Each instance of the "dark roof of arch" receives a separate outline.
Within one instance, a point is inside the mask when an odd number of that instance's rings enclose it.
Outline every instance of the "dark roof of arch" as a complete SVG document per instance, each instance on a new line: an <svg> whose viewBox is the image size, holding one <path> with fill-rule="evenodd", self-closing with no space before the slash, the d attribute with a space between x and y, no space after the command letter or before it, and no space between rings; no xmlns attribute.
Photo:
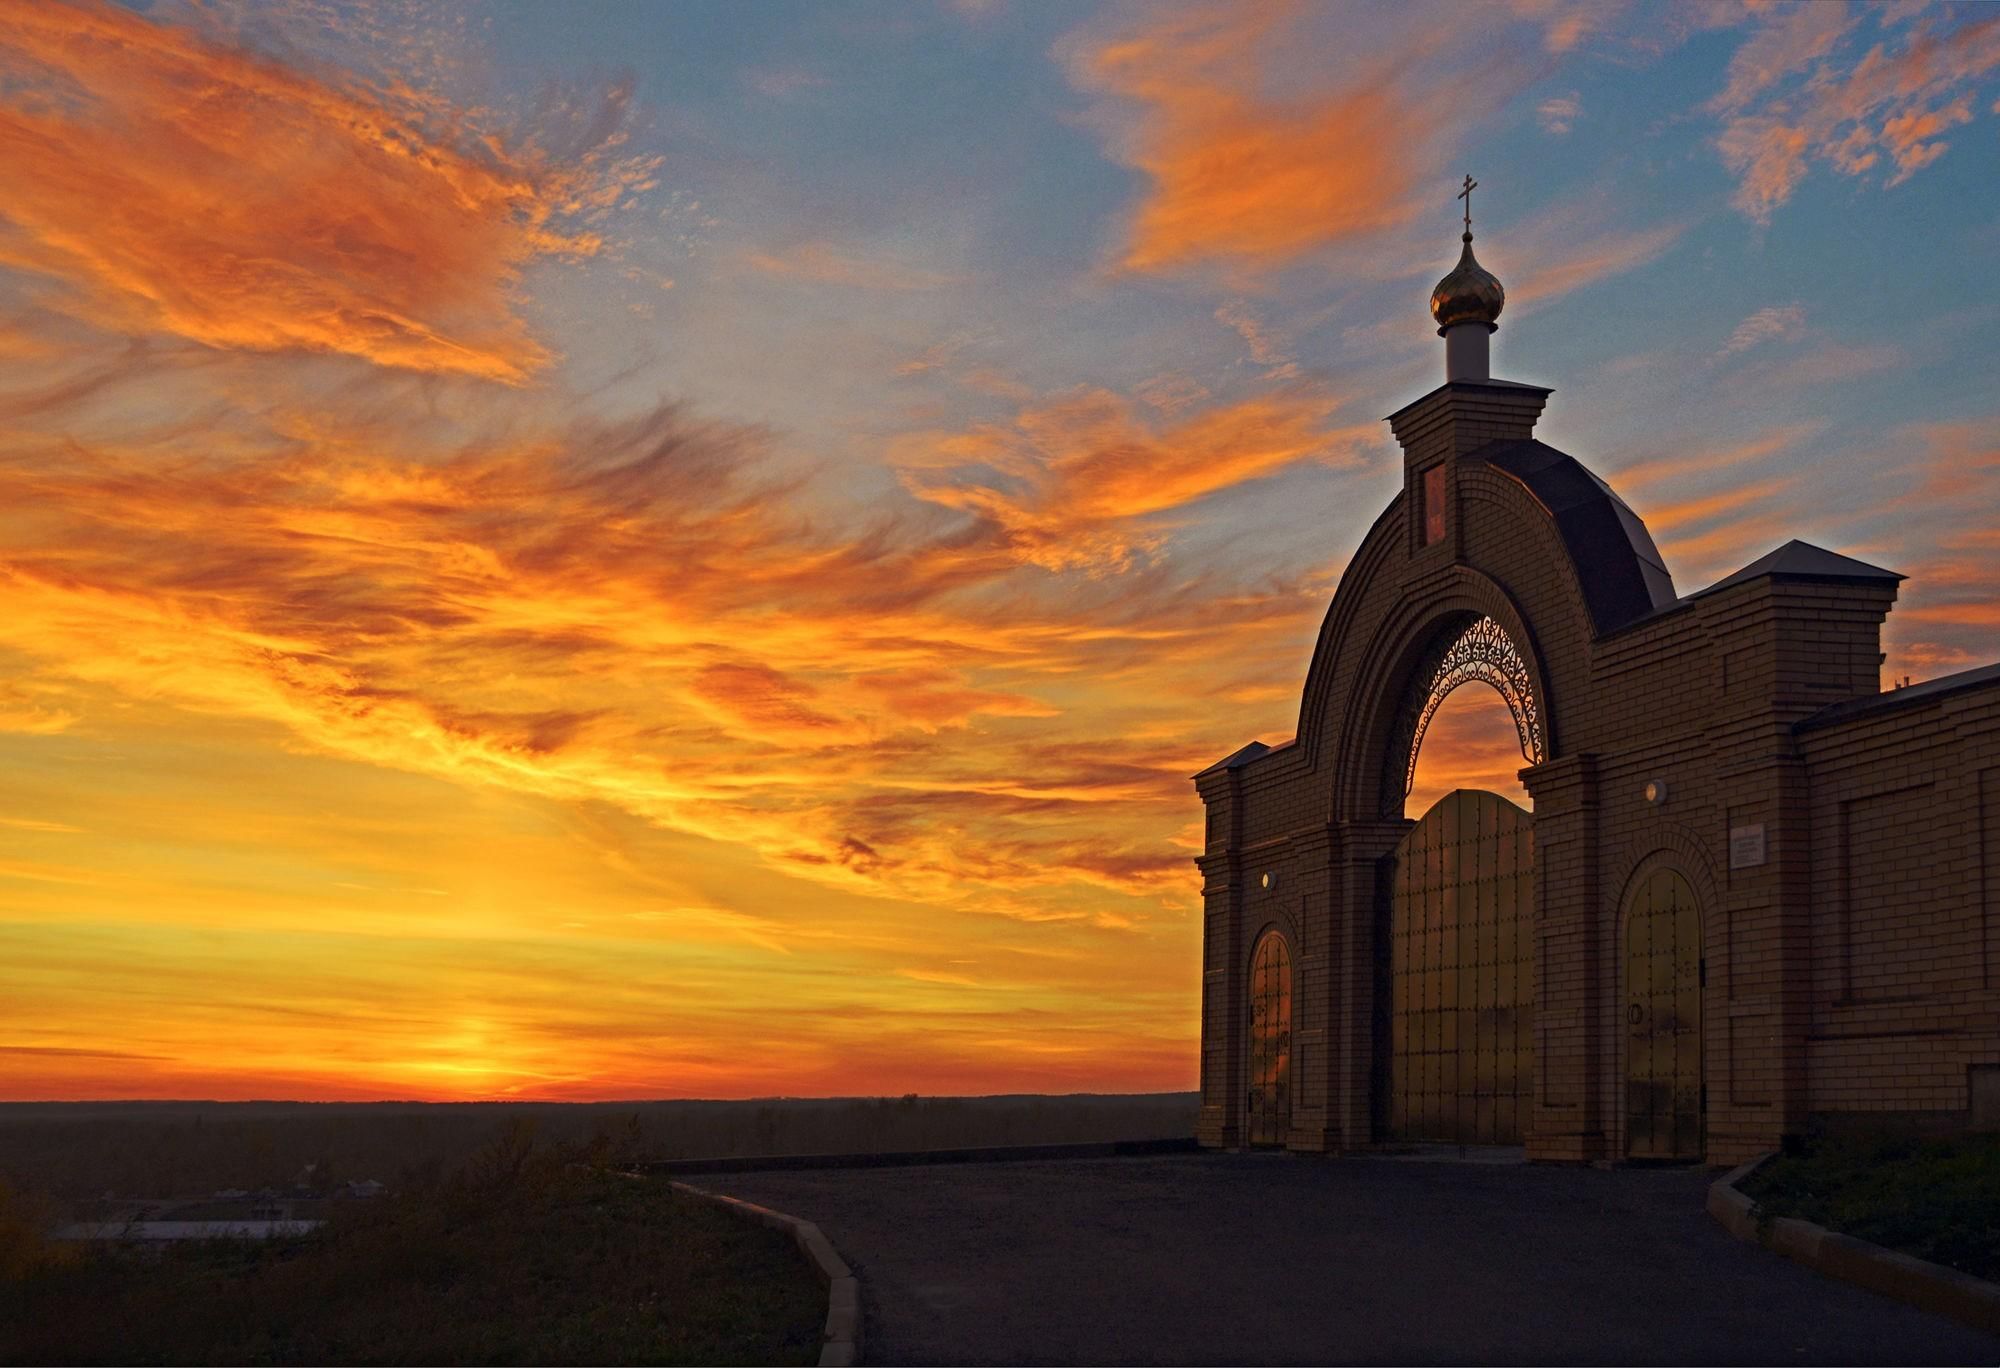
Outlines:
<svg viewBox="0 0 2000 1368"><path fill-rule="evenodd" d="M1894 584L1908 577L1800 540L1794 539L1692 596L1697 597L1766 576L1840 583L1870 582Z"/></svg>
<svg viewBox="0 0 2000 1368"><path fill-rule="evenodd" d="M1603 481L1574 458L1537 440L1525 439L1490 443L1472 456L1522 484L1550 516L1571 559L1596 632L1601 636L1678 601L1668 570L1641 518Z"/></svg>
<svg viewBox="0 0 2000 1368"><path fill-rule="evenodd" d="M1218 771L1239 768L1270 752L1273 748L1263 742L1254 740L1227 756L1190 777L1197 779Z"/></svg>

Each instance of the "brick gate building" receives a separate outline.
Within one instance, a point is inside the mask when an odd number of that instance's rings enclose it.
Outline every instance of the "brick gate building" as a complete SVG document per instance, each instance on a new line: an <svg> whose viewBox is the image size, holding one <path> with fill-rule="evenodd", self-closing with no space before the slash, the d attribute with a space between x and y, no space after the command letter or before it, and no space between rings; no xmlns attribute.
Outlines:
<svg viewBox="0 0 2000 1368"><path fill-rule="evenodd" d="M1828 1119L1869 1115L1943 1127L2000 1123L2000 665L1882 693L1880 630L1902 576L1795 540L1698 592L1679 594L1641 519L1581 463L1534 436L1549 390L1490 378L1486 352L1504 296L1473 258L1469 225L1462 259L1431 301L1447 351L1447 382L1388 418L1404 454L1404 485L1366 535L1341 579L1314 649L1294 740L1274 748L1255 741L1194 777L1206 810L1201 1142L1330 1151L1405 1140L1524 1144L1530 1158L1740 1161ZM1533 816L1493 794L1454 792L1421 816L1403 811L1424 729L1447 693L1471 681L1496 688L1515 718Z"/></svg>

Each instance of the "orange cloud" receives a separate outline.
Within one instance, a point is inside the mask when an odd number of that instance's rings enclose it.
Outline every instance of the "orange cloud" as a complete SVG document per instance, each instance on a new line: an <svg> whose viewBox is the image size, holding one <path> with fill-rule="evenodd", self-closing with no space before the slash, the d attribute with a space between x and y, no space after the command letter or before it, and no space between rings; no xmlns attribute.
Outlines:
<svg viewBox="0 0 2000 1368"><path fill-rule="evenodd" d="M1751 37L1738 48L1731 61L1725 87L1711 103L1711 109L1738 110L1763 91L1830 52L1836 43L1859 21L1860 15L1844 3L1816 3L1791 6L1768 6L1762 13L1761 22Z"/></svg>
<svg viewBox="0 0 2000 1368"><path fill-rule="evenodd" d="M1948 143L1936 139L1938 134L1953 126L1969 122L1972 117L1968 100L1962 98L1938 109L1929 111L1910 110L1886 119L1882 126L1881 141L1896 162L1897 172L1887 183L1892 186L1901 183L1916 171L1936 160L1947 149Z"/></svg>
<svg viewBox="0 0 2000 1368"><path fill-rule="evenodd" d="M1457 788L1476 788L1498 793L1526 809L1533 805L1517 775L1530 761L1523 756L1513 717L1497 691L1486 685L1475 683L1457 687L1436 712L1424 735L1404 812L1407 817L1418 818L1443 795Z"/></svg>
<svg viewBox="0 0 2000 1368"><path fill-rule="evenodd" d="M1774 209L1785 202L1805 174L1809 135L1804 129L1770 117L1747 117L1733 120L1717 140L1725 164L1741 178L1731 203L1757 222L1767 224ZM1855 169L1866 169L1866 161L1859 163Z"/></svg>
<svg viewBox="0 0 2000 1368"><path fill-rule="evenodd" d="M985 424L961 432L929 432L905 438L890 453L911 492L929 502L964 512L1000 530L1012 555L1045 568L1123 569L1159 545L1164 530L1158 516L1246 481L1262 479L1303 461L1353 463L1362 444L1380 439L1374 424L1336 429L1326 424L1340 401L1318 388L1297 387L1210 409L1163 430L1120 397L1099 389L1084 389L1018 413L1010 424Z"/></svg>
<svg viewBox="0 0 2000 1368"><path fill-rule="evenodd" d="M1511 0L1510 7L1515 16L1542 24L1544 48L1551 53L1565 53L1573 50L1587 37L1608 25L1624 7L1621 0L1533 0Z"/></svg>
<svg viewBox="0 0 2000 1368"><path fill-rule="evenodd" d="M1650 263L1670 249L1686 230L1685 222L1632 231L1609 230L1581 239L1562 240L1536 225L1522 235L1518 244L1511 243L1504 249L1519 263L1515 283L1509 283L1509 302L1518 314L1546 304L1564 294Z"/></svg>
<svg viewBox="0 0 2000 1368"><path fill-rule="evenodd" d="M1878 43L1856 62L1843 66L1833 54L1836 42L1854 25L1843 6L1808 5L1771 10L1764 26L1739 51L1728 85L1710 107L1724 112L1727 121L1716 142L1725 163L1740 179L1732 203L1756 222L1767 223L1807 173L1809 159L1816 156L1847 176L1866 173L1887 153L1897 169L1887 183L1895 186L1942 155L1948 145L1936 135L1971 119L1969 83L2000 66L2000 17L1941 28L1935 21L1881 13L1884 28L1900 20L1910 25L1899 52ZM1792 90L1782 87L1786 77L1817 61L1814 75ZM1749 108L1753 99L1775 88L1762 108Z"/></svg>
<svg viewBox="0 0 2000 1368"><path fill-rule="evenodd" d="M1189 810L1184 776L1257 730L1286 726L1291 699L1265 691L1260 725L1243 706L1217 717L1208 702L1293 665L1331 587L1317 580L1243 587L1140 561L1136 549L1164 541L1173 509L1299 462L1348 460L1354 436L1327 428L1331 399L1290 389L1156 426L1120 398L1089 391L1022 413L1009 427L936 438L944 463L906 472L932 503L975 514L951 519L914 503L856 533L804 521L765 467L761 437L667 411L420 459L381 457L367 416L272 414L288 445L253 457L35 442L1 464L0 575L11 605L0 638L38 688L4 710L19 733L89 732L102 716L65 698L64 688L282 728L314 753L559 804L605 803L661 829L726 843L814 882L1023 920L1133 917L1094 898L1186 898L1186 867L1167 839ZM1050 562L1124 573L1057 580ZM1102 739L1153 730L1126 758Z"/></svg>
<svg viewBox="0 0 2000 1368"><path fill-rule="evenodd" d="M511 292L523 266L538 258L591 256L603 242L590 223L649 182L652 164L610 157L621 93L612 93L601 138L562 165L530 142L511 145L429 99L280 65L188 27L158 23L106 3L52 4L9 0L0 38L0 170L10 189L0 207L0 261L67 285L66 307L117 333L165 332L214 348L335 353L389 366L517 382L550 359L513 311Z"/></svg>
<svg viewBox="0 0 2000 1368"><path fill-rule="evenodd" d="M2000 485L2000 421L1989 415L1979 419L1921 425L1907 432L1921 452L1890 474L1898 490L1883 506L1899 534L1926 550L1916 561L1894 567L1910 574L1884 634L1889 654L1884 673L1893 679L1908 675L1921 678L1990 663L2000 652L2000 537L1990 523L1996 485Z"/></svg>
<svg viewBox="0 0 2000 1368"><path fill-rule="evenodd" d="M1740 517L1750 508L1797 487L1800 476L1781 476L1749 484L1738 483L1720 491L1651 506L1646 515L1648 527L1671 542L1673 533L1683 528L1711 523L1721 518Z"/></svg>
<svg viewBox="0 0 2000 1368"><path fill-rule="evenodd" d="M1416 178L1443 118L1436 103L1408 96L1398 85L1406 59L1386 60L1317 96L1279 103L1259 94L1272 37L1284 19L1279 11L1217 8L1153 14L1145 27L1102 42L1081 55L1076 66L1080 80L1139 106L1143 116L1124 154L1152 183L1129 228L1119 263L1132 271L1161 271L1221 258L1258 268L1282 265L1310 251L1406 223L1417 211Z"/></svg>
<svg viewBox="0 0 2000 1368"><path fill-rule="evenodd" d="M809 705L817 690L765 665L752 663L710 665L697 672L691 684L694 695L718 708L730 722L739 723L750 737L762 740L778 734L797 732L820 734L841 728L840 720Z"/></svg>
<svg viewBox="0 0 2000 1368"><path fill-rule="evenodd" d="M1692 475L1725 472L1737 473L1791 450L1799 443L1826 430L1825 421L1813 421L1781 425L1747 441L1691 453L1645 459L1616 472L1615 481L1620 490L1627 492Z"/></svg>

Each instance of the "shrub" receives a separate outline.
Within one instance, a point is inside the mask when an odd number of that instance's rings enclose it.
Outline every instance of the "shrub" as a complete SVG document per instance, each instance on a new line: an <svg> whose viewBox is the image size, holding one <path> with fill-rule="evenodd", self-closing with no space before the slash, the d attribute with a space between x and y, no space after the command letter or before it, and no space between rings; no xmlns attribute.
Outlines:
<svg viewBox="0 0 2000 1368"><path fill-rule="evenodd" d="M1799 1154L1780 1156L1761 1167L1744 1189L1756 1201L1760 1221L1791 1216L1986 1278L2000 1278L2000 1136L1978 1135L1932 1140L1887 1134L1822 1137L1807 1144Z"/></svg>

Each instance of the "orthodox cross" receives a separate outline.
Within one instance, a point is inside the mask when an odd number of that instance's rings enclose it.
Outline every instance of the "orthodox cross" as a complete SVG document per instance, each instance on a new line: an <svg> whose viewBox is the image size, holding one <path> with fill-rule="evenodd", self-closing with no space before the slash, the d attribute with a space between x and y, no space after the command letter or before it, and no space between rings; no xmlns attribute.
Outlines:
<svg viewBox="0 0 2000 1368"><path fill-rule="evenodd" d="M1464 183L1464 189L1455 197L1465 200L1466 204L1464 218L1466 234L1470 235L1470 192L1477 187L1477 182L1467 174Z"/></svg>

